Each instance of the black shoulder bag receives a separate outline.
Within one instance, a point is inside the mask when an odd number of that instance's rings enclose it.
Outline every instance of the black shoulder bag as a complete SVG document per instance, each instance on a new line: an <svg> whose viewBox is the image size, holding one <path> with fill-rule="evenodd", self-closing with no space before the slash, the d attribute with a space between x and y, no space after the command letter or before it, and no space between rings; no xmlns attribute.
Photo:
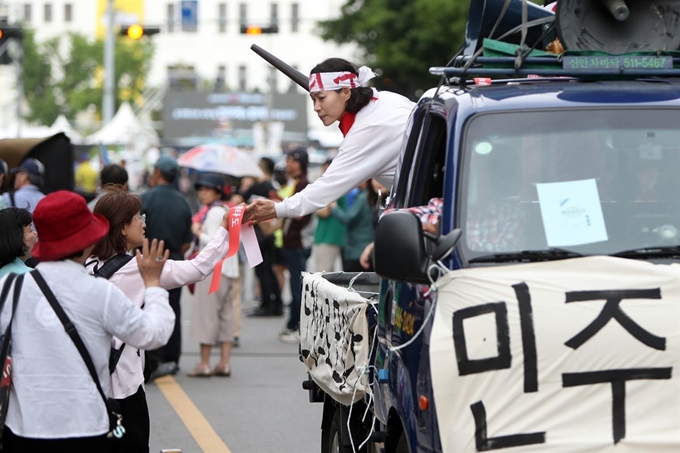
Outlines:
<svg viewBox="0 0 680 453"><path fill-rule="evenodd" d="M96 268L95 266L94 275L97 277L101 277L109 280L112 275L128 263L128 262L134 257L128 254L121 253L110 258L103 264L101 268Z"/></svg>
<svg viewBox="0 0 680 453"><path fill-rule="evenodd" d="M108 280L113 275L133 258L131 255L125 254L118 254L108 259L101 268L95 268L94 275ZM109 372L112 374L115 370L126 344L124 343L117 349L111 346L111 349L109 359ZM145 370L146 368L146 362L145 364Z"/></svg>
<svg viewBox="0 0 680 453"><path fill-rule="evenodd" d="M12 321L16 310L23 282L24 275L19 275L11 273L6 279L0 295L0 310L1 312L13 281L15 281L13 298L12 313L8 325L4 334L0 340L2 343L0 350L0 362L2 365L2 373L0 381L0 439L1 441L7 414L12 380L11 351L12 340L11 339Z"/></svg>
<svg viewBox="0 0 680 453"><path fill-rule="evenodd" d="M80 353L100 395L105 403L109 420L109 432L107 437L112 438L120 438L125 434L125 429L122 424L122 416L118 407L118 403L113 399L107 397L104 393L90 355L85 345L79 335L75 326L70 320L57 300L55 296L38 270L34 270L30 272L59 319L62 323L67 333Z"/></svg>

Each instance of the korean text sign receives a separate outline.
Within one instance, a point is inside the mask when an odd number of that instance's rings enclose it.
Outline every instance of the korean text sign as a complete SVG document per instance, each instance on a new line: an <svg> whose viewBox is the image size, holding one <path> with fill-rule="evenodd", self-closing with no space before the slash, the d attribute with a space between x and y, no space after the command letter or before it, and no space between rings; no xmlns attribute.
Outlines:
<svg viewBox="0 0 680 453"><path fill-rule="evenodd" d="M512 452L663 452L680 451L680 310L680 265L662 265L610 257L587 257L554 262L460 270L448 274L439 290L431 341L432 380L443 452L454 453L498 450Z"/></svg>

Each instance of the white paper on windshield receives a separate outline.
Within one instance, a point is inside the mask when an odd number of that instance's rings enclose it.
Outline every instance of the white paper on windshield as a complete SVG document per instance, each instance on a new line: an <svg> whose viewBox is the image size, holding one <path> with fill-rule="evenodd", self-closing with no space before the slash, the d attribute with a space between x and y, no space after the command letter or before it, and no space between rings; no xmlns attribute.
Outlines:
<svg viewBox="0 0 680 453"><path fill-rule="evenodd" d="M600 199L595 179L537 184L538 195L542 218L548 246L553 247L573 246L594 243L608 240Z"/></svg>

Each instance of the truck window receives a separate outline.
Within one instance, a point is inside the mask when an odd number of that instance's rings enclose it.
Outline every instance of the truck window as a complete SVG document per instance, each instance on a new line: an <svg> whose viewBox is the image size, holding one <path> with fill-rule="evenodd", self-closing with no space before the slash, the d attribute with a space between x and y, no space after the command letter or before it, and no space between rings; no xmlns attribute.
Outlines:
<svg viewBox="0 0 680 453"><path fill-rule="evenodd" d="M437 113L429 112L422 117L422 128L420 129L417 142L413 144L411 164L407 169L404 165L401 174L402 182L401 187L406 187L406 191L396 193L402 197L397 199L398 206L403 207L426 205L432 197L443 197L444 176L446 152L446 120ZM408 163L406 158L404 164Z"/></svg>
<svg viewBox="0 0 680 453"><path fill-rule="evenodd" d="M416 108L413 114L409 119L407 128L410 132L404 151L400 155L397 167L396 176L394 183L396 190L393 195L394 203L394 207L401 208L405 206L406 198L412 179L413 163L420 145L423 124L426 121L428 108L426 106Z"/></svg>
<svg viewBox="0 0 680 453"><path fill-rule="evenodd" d="M463 235L463 252L467 259L491 253L546 249L552 247L566 248L582 254L609 254L638 248L680 246L680 180L677 175L680 164L680 132L677 128L680 112L675 109L638 109L596 109L493 113L478 116L471 121L464 135L465 164L463 186L460 194Z"/></svg>
<svg viewBox="0 0 680 453"><path fill-rule="evenodd" d="M447 134L446 119L435 113L431 113L427 121L424 125L421 141L422 145L419 149L414 162L413 180L410 195L409 206L415 206L426 205L430 199L443 197Z"/></svg>

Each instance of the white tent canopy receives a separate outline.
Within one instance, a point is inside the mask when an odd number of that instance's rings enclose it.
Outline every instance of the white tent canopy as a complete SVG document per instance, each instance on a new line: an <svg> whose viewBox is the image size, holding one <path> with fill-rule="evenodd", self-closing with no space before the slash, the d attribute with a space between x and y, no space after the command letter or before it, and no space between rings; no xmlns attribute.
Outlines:
<svg viewBox="0 0 680 453"><path fill-rule="evenodd" d="M106 145L123 145L135 150L145 150L150 147L159 145L159 137L157 133L151 126L145 125L136 117L130 104L126 102L122 104L118 111L107 125L87 138L87 143L102 143Z"/></svg>
<svg viewBox="0 0 680 453"><path fill-rule="evenodd" d="M72 143L77 144L84 144L84 139L82 135L76 131L70 123L62 113L55 121L49 129L49 133L52 135L59 133L64 133L70 139Z"/></svg>
<svg viewBox="0 0 680 453"><path fill-rule="evenodd" d="M20 127L15 124L4 128L0 128L0 139L25 138L35 138L46 137L54 134L50 133L50 128L46 126L31 126L22 122L21 127Z"/></svg>

